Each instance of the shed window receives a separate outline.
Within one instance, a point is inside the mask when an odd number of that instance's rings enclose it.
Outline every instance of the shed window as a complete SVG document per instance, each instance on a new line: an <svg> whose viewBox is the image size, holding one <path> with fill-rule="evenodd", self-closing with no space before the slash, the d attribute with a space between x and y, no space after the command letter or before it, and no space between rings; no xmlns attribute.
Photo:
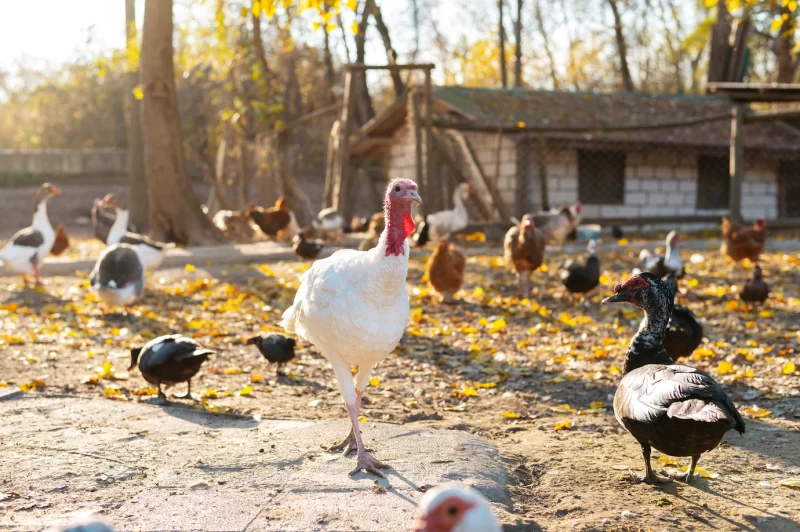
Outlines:
<svg viewBox="0 0 800 532"><path fill-rule="evenodd" d="M578 195L581 202L588 205L620 205L624 203L624 191L626 159L626 153L622 151L588 150L578 150Z"/></svg>
<svg viewBox="0 0 800 532"><path fill-rule="evenodd" d="M697 199L696 205L698 209L727 209L729 205L730 177L729 172L729 161L728 157L709 156L699 155L697 161L698 176Z"/></svg>
<svg viewBox="0 0 800 532"><path fill-rule="evenodd" d="M786 161L781 161L779 167L779 215L786 217L796 217L800 216L800 161L796 160Z"/></svg>

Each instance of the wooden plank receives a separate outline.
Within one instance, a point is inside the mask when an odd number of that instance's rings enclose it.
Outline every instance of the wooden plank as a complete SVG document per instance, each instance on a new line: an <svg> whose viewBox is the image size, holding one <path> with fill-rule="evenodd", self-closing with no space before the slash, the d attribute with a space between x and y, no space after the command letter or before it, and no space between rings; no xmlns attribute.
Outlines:
<svg viewBox="0 0 800 532"><path fill-rule="evenodd" d="M733 107L731 121L730 154L730 180L729 203L729 215L732 220L737 222L741 222L741 199L743 172L743 148L744 134L743 129L744 107L742 104L738 104Z"/></svg>
<svg viewBox="0 0 800 532"><path fill-rule="evenodd" d="M484 201L495 219L503 220L508 218L508 214L501 198L493 191L487 178L468 139L461 132L451 130L449 133L456 141L465 157L468 166L470 170L468 175L474 178L468 181L474 190L476 196L480 201Z"/></svg>

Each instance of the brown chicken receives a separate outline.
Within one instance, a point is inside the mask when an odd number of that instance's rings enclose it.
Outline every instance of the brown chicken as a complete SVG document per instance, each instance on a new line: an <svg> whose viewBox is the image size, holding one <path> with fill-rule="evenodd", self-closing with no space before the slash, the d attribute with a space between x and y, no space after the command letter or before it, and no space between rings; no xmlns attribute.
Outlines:
<svg viewBox="0 0 800 532"><path fill-rule="evenodd" d="M65 250L69 248L70 242L68 236L63 227L63 224L59 223L56 229L55 240L50 252L51 255L56 256L62 254Z"/></svg>
<svg viewBox="0 0 800 532"><path fill-rule="evenodd" d="M441 239L426 265L430 285L440 296L440 301L444 303L454 302L453 295L462 288L464 278L465 258L463 254L449 243L448 239Z"/></svg>
<svg viewBox="0 0 800 532"><path fill-rule="evenodd" d="M246 211L254 222L267 236L274 237L291 223L291 216L289 212L288 205L284 197L280 196L276 202L275 206L271 208L265 209L255 206L248 206Z"/></svg>
<svg viewBox="0 0 800 532"><path fill-rule="evenodd" d="M239 211L221 210L213 216L212 221L227 237L237 242L250 241L254 237L255 233L250 217L247 213Z"/></svg>
<svg viewBox="0 0 800 532"><path fill-rule="evenodd" d="M727 217L722 217L722 244L720 250L722 254L738 262L746 258L757 263L765 245L766 235L766 223L763 217L758 218L754 223L752 227L743 227L730 221Z"/></svg>
<svg viewBox="0 0 800 532"><path fill-rule="evenodd" d="M378 243L379 238L384 229L385 225L384 213L382 211L376 213L371 216L368 227L368 236L362 240L358 249L364 251L374 248Z"/></svg>
<svg viewBox="0 0 800 532"><path fill-rule="evenodd" d="M546 237L545 232L535 226L533 214L525 214L519 225L510 228L506 234L504 242L504 258L506 266L516 273L518 290L521 295L528 293L530 281L529 275L543 264L546 245Z"/></svg>

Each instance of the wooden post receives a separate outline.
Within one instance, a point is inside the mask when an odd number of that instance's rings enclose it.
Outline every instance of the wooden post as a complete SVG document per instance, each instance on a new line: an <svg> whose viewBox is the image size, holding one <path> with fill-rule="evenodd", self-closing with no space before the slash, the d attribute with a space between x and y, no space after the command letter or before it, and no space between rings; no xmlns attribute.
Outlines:
<svg viewBox="0 0 800 532"><path fill-rule="evenodd" d="M733 106L732 111L730 149L730 179L729 202L729 216L732 221L739 223L742 221L741 212L741 201L743 170L743 127L744 109L743 104L738 103Z"/></svg>
<svg viewBox="0 0 800 532"><path fill-rule="evenodd" d="M540 181L541 201L541 208L544 212L550 209L549 196L549 189L547 172L546 149L546 143L544 137L538 135L535 141L537 146L537 161Z"/></svg>
<svg viewBox="0 0 800 532"><path fill-rule="evenodd" d="M494 173L491 184L493 194L499 194L499 189L501 166L502 141L503 137L503 133L502 128L498 128L495 147L495 164Z"/></svg>
<svg viewBox="0 0 800 532"><path fill-rule="evenodd" d="M424 86L424 101L425 113L424 134L425 142L424 146L425 158L425 163L423 177L423 184L425 196L423 198L423 205L430 205L424 212L433 212L444 207L441 203L441 197L439 193L439 187L435 187L433 171L434 154L432 144L432 137L433 133L432 124L433 111L432 94L431 71L427 68L424 72L425 77Z"/></svg>
<svg viewBox="0 0 800 532"><path fill-rule="evenodd" d="M419 185L420 195L424 198L427 191L423 169L423 142L419 112L419 91L415 88L409 91L407 103L408 109L409 123L411 127L411 136L415 147L414 154L414 166L415 170L414 181ZM421 209L424 215L424 203Z"/></svg>
<svg viewBox="0 0 800 532"><path fill-rule="evenodd" d="M347 219L349 218L349 206L348 201L350 160L349 145L349 138L355 101L354 93L355 89L354 78L352 72L348 70L345 77L345 91L339 130L339 135L334 172L333 207Z"/></svg>

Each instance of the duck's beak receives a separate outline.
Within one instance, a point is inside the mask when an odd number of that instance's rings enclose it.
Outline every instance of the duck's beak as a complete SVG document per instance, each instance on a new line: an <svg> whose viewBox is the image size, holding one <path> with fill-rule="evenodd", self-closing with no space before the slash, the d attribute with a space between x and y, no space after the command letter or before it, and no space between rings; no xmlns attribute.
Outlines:
<svg viewBox="0 0 800 532"><path fill-rule="evenodd" d="M55 196L61 195L61 191L57 187L53 186L51 190L52 194Z"/></svg>
<svg viewBox="0 0 800 532"><path fill-rule="evenodd" d="M614 295L606 298L601 301L601 305L602 303L604 305L608 303L623 302L627 302L628 300L623 293L618 293Z"/></svg>

